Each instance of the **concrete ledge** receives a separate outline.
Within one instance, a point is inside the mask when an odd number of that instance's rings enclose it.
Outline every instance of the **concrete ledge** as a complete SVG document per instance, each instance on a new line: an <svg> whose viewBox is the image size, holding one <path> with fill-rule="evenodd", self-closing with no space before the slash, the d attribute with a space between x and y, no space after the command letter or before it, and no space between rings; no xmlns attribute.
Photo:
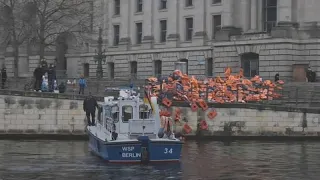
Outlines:
<svg viewBox="0 0 320 180"><path fill-rule="evenodd" d="M304 107L295 107L284 105L274 105L270 104L266 103L260 103L256 102L258 103L227 103L223 104L215 103L208 103L208 106L211 108L239 108L252 109L256 109L260 111L264 110L281 111L292 112L296 112L311 113L320 114L320 108ZM172 106L179 107L189 107L191 106L187 103L183 102L174 102L173 101ZM273 101L269 102L271 103Z"/></svg>
<svg viewBox="0 0 320 180"><path fill-rule="evenodd" d="M205 141L223 141L227 142L234 141L274 141L278 142L287 141L320 141L320 136L187 136L184 138L188 141L193 140L200 141L198 140Z"/></svg>
<svg viewBox="0 0 320 180"><path fill-rule="evenodd" d="M191 141L195 140L198 141L223 141L227 142L234 141L274 141L278 142L287 141L320 141L320 136L204 136L188 135L186 136L185 137L186 141ZM0 134L0 140L46 140L75 141L87 141L89 137L85 134Z"/></svg>
<svg viewBox="0 0 320 180"><path fill-rule="evenodd" d="M3 134L1 132L0 136L0 140L63 140L67 141L74 140L79 140L83 141L84 140L88 140L88 136L85 134L13 134L9 133Z"/></svg>

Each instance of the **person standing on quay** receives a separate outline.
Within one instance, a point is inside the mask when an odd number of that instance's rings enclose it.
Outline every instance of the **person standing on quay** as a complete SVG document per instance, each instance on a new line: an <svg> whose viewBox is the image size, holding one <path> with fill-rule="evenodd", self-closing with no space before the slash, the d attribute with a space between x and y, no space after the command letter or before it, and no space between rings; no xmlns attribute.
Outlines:
<svg viewBox="0 0 320 180"><path fill-rule="evenodd" d="M36 81L35 80L34 89L35 91L39 91L41 89L42 81L43 71L40 65L38 65L38 66L34 71L34 77Z"/></svg>
<svg viewBox="0 0 320 180"><path fill-rule="evenodd" d="M48 86L49 92L53 92L54 90L54 80L56 80L56 74L55 69L53 64L51 64L48 70Z"/></svg>
<svg viewBox="0 0 320 180"><path fill-rule="evenodd" d="M79 94L85 95L84 94L84 90L87 85L86 81L83 75L82 74L79 80Z"/></svg>
<svg viewBox="0 0 320 180"><path fill-rule="evenodd" d="M83 109L86 113L86 116L88 123L89 126L95 126L95 112L97 107L98 109L98 104L96 100L91 94L91 92L89 92L89 96L84 100L83 105ZM90 119L90 114L91 116L91 122Z"/></svg>

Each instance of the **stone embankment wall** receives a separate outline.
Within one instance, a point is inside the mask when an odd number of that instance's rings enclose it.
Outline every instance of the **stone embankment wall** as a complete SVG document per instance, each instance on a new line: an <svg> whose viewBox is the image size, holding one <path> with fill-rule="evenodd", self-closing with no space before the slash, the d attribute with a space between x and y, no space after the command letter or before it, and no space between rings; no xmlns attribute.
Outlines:
<svg viewBox="0 0 320 180"><path fill-rule="evenodd" d="M192 133L189 135L195 135L197 134L205 136L303 136L320 136L320 114L316 113L308 113L303 110L295 109L291 109L292 112L285 111L265 110L258 110L259 108L254 109L246 108L215 108L217 115L214 119L209 119L207 114L214 109L212 108L206 111L198 110L198 112L192 112L189 107L182 107L181 121L176 124L177 131L181 131L186 123L192 128ZM197 124L203 120L207 121L208 126L208 130L201 130L201 128L197 128ZM173 117L176 107L172 107Z"/></svg>
<svg viewBox="0 0 320 180"><path fill-rule="evenodd" d="M85 124L84 118L85 116L82 106L82 101L77 101L48 98L37 98L13 96L0 96L0 133L17 134L23 133L34 134L32 133L41 134L84 134Z"/></svg>
<svg viewBox="0 0 320 180"><path fill-rule="evenodd" d="M292 136L306 135L315 136L320 136L320 116L319 112L315 110L286 108L282 107L272 110L264 110L265 106L254 106L230 104L231 105L216 105L217 116L213 119L209 119L207 115L214 108L210 108L205 112L200 109L196 112L192 112L190 107L181 107L186 105L175 104L182 110L181 116L175 127L177 131L182 131L184 124L188 123L191 127L193 131L188 135L194 135L198 134L212 136ZM5 134L69 134L80 135L85 133L85 123L84 119L85 115L82 108L82 101L47 98L41 98L14 96L9 96L2 95L0 98L0 133ZM208 126L208 130L200 130L196 125L203 120L207 121ZM172 107L171 111L174 119L176 107Z"/></svg>

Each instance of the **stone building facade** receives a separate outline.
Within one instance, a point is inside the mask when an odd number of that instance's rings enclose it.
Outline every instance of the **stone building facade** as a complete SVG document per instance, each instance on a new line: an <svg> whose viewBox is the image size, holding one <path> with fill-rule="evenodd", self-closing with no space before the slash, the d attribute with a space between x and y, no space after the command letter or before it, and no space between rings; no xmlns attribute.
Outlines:
<svg viewBox="0 0 320 180"><path fill-rule="evenodd" d="M100 0L96 2L99 8L95 10L96 14L95 20L103 30L103 37L107 58L103 66L105 74L109 79L125 79L132 78L143 79L150 76L167 75L174 70L177 62L183 62L187 67L184 71L191 75L204 76L214 76L221 75L225 67L232 67L234 71L238 71L242 66L246 76L260 75L264 78L271 78L278 72L281 78L286 80L305 81L305 70L309 65L315 72L320 72L320 41L319 14L320 1L276 0ZM87 43L80 51L68 52L66 69L70 77L75 77L81 74L94 77L97 63L93 59L96 42Z"/></svg>
<svg viewBox="0 0 320 180"><path fill-rule="evenodd" d="M303 74L308 66L316 71L320 70L318 58L319 50L318 30L317 7L320 7L320 2L315 1L309 2L293 0L178 0L150 0L146 1L138 0L106 0L102 2L100 10L106 12L101 20L107 52L106 62L104 66L108 78L121 79L132 77L143 79L149 76L160 75L167 75L176 68L175 63L180 61L186 63L188 67L184 71L191 75L204 76L210 76L221 75L225 67L232 67L235 72L242 67L247 77L258 74L265 78L271 78L278 72L283 79L301 81L306 78ZM86 58L86 62L90 64L90 73L95 74L95 63ZM81 56L88 56L87 53Z"/></svg>

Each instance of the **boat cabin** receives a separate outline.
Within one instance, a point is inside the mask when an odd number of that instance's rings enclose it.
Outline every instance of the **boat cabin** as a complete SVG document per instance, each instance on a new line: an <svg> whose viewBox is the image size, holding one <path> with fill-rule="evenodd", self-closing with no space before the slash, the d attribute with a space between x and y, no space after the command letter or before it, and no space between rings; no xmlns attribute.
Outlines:
<svg viewBox="0 0 320 180"><path fill-rule="evenodd" d="M124 98L120 98L116 100L112 97L106 97L105 102L99 105L98 114L98 122L104 129L105 133L111 135L111 140L130 139L134 138L141 135L145 135L155 137L157 132L155 125L156 124L152 114L152 110L150 106L146 104L138 97Z"/></svg>

